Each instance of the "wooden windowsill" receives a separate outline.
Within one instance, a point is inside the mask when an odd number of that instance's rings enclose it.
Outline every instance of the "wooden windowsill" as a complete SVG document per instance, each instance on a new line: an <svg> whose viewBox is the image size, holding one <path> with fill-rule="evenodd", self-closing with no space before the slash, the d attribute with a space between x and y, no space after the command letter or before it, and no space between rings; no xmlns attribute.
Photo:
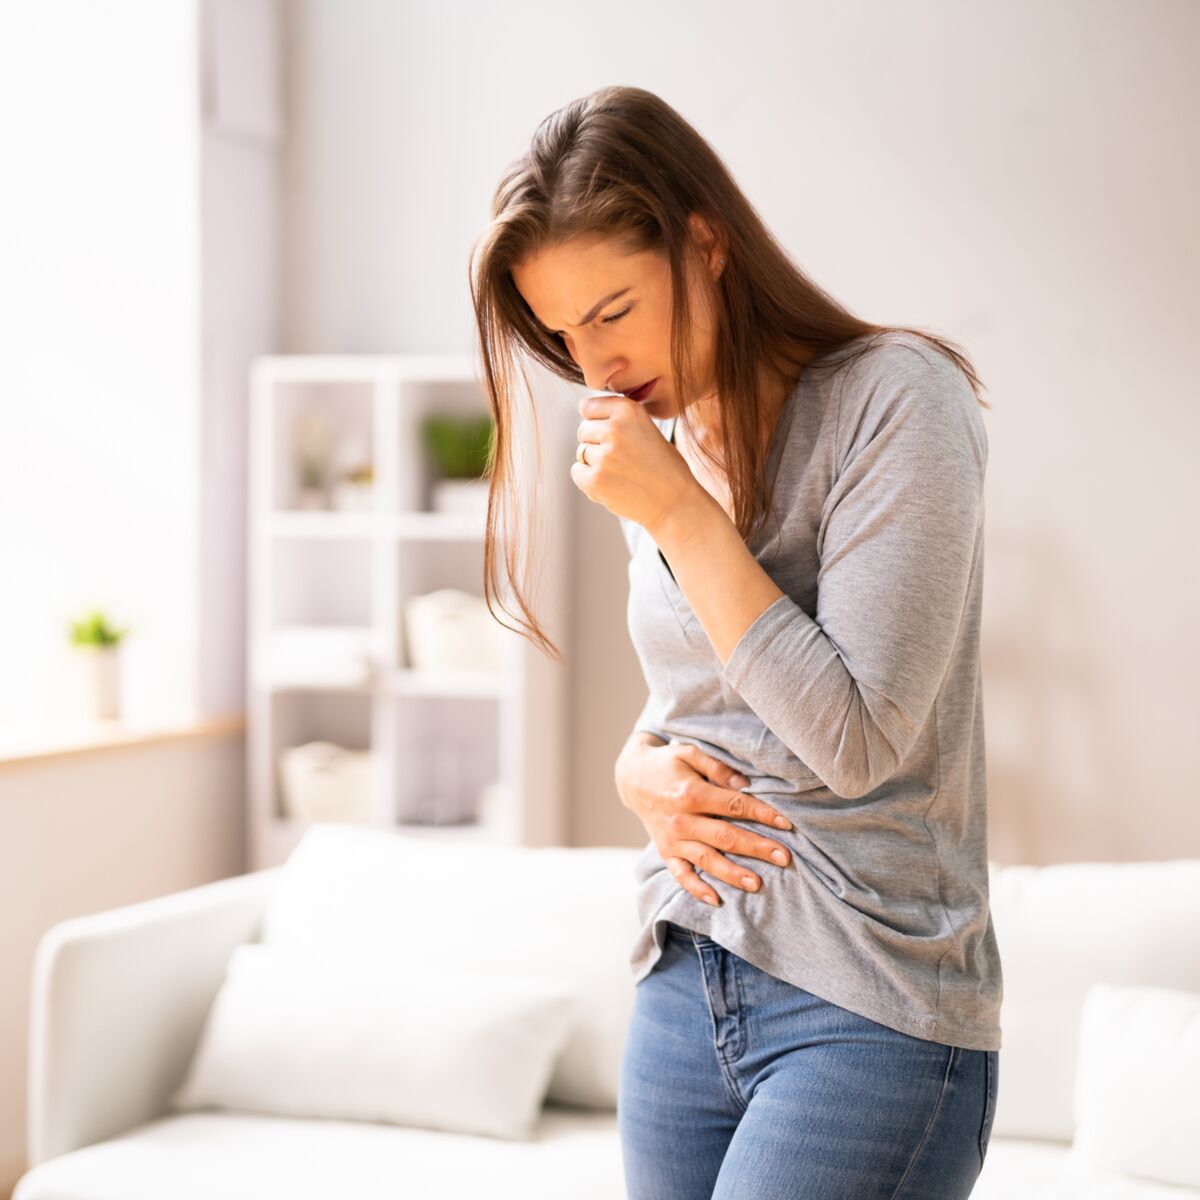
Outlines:
<svg viewBox="0 0 1200 1200"><path fill-rule="evenodd" d="M115 721L86 722L26 729L6 729L0 739L0 771L13 766L64 759L69 757L174 742L224 737L244 733L246 720L241 713L224 716L202 716L180 718L156 724Z"/></svg>

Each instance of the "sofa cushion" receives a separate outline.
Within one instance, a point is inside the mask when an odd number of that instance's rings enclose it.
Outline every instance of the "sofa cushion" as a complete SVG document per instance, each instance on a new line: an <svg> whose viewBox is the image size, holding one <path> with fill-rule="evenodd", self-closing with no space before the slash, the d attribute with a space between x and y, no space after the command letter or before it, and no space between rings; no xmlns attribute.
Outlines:
<svg viewBox="0 0 1200 1200"><path fill-rule="evenodd" d="M625 1195L615 1113L546 1105L533 1140L515 1141L383 1124L217 1112L185 1113L151 1122L122 1135L51 1159L32 1169L18 1183L12 1200L327 1200L334 1196L361 1200L477 1200L481 1197L519 1197L526 1200L614 1200Z"/></svg>
<svg viewBox="0 0 1200 1200"><path fill-rule="evenodd" d="M574 984L551 979L506 977L340 955L299 954L252 942L236 948L209 1014L187 1076L169 1104L174 1111L210 1107L283 1115L368 1120L508 1138L528 1138L537 1125L551 1071L565 1041L574 1007Z"/></svg>
<svg viewBox="0 0 1200 1200"><path fill-rule="evenodd" d="M1090 1165L1172 1184L1200 1187L1200 1154L1196 1153L1200 1130L1200 1102L1195 1085L1200 1075L1200 993L1160 988L1098 984L1089 989L1081 1018L1075 1098L1076 1129L1073 1152Z"/></svg>
<svg viewBox="0 0 1200 1200"><path fill-rule="evenodd" d="M993 1138L989 1142L983 1170L970 1193L970 1200L1195 1200L1200 1191L1169 1186L1115 1172L1094 1168L1077 1158L1068 1144L1037 1139Z"/></svg>
<svg viewBox="0 0 1200 1200"><path fill-rule="evenodd" d="M1137 863L1084 863L990 867L990 902L1003 971L1001 1074L992 1137L1045 1138L1070 1144L1074 1130L1073 1112L1079 1020L1087 991L1095 983L1136 984L1200 991L1200 927L1194 915L1200 911L1200 859Z"/></svg>
<svg viewBox="0 0 1200 1200"><path fill-rule="evenodd" d="M391 830L329 823L310 826L291 853L265 907L261 933L262 942L284 949L319 953L355 947L421 973L443 965L519 975L552 972L577 984L576 1019L551 1077L546 1098L560 1103L615 1110L621 1055L635 995L629 954L638 933L634 868L640 849L619 847L545 848L457 844Z"/></svg>

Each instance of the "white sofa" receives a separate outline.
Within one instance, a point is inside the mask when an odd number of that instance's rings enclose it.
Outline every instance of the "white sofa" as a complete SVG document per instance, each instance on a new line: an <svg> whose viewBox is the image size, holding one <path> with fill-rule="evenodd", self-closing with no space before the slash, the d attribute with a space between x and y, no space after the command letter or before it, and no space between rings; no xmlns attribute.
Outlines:
<svg viewBox="0 0 1200 1200"><path fill-rule="evenodd" d="M306 1197L465 1199L482 1195L617 1200L624 1195L615 1105L621 1041L634 994L627 955L634 938L633 865L639 850L452 847L398 832L326 825L310 828L286 865L63 923L44 934L35 961L31 1018L27 1169L12 1200L302 1200ZM319 952L349 938L409 963L552 963L577 978L588 1000L577 1037L556 1068L535 1138L521 1141L362 1121L284 1117L226 1111L168 1112L168 1099L184 1076L234 947L258 940ZM1076 1036L1084 997L1091 983L1142 984L1200 992L1200 859L1155 863L990 867L992 909L1005 972L998 1098L989 1151L974 1196L984 1200L1181 1200L1200 1191L1091 1168L1072 1150Z"/></svg>

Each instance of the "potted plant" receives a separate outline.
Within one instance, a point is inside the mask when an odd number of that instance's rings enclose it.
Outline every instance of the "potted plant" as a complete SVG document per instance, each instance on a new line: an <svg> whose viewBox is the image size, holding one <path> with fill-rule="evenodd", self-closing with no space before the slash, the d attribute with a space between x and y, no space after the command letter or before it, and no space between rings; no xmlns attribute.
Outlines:
<svg viewBox="0 0 1200 1200"><path fill-rule="evenodd" d="M448 414L436 414L425 417L421 426L424 445L432 461L435 475L431 490L431 509L437 512L486 512L489 485L487 477L489 471L495 424L490 414L484 412L467 416Z"/></svg>
<svg viewBox="0 0 1200 1200"><path fill-rule="evenodd" d="M326 424L319 414L307 413L299 418L296 441L296 459L295 463L297 488L296 507L303 510L320 510L328 507L325 489L327 462L329 455L329 432Z"/></svg>
<svg viewBox="0 0 1200 1200"><path fill-rule="evenodd" d="M115 719L119 717L120 704L119 685L119 650L121 642L131 630L115 628L101 610L93 609L79 619L69 622L68 633L83 670L82 686L86 717L98 720Z"/></svg>
<svg viewBox="0 0 1200 1200"><path fill-rule="evenodd" d="M297 496L297 507L302 510L319 510L325 508L324 479L322 469L318 463L310 459L302 459L299 465L299 488Z"/></svg>

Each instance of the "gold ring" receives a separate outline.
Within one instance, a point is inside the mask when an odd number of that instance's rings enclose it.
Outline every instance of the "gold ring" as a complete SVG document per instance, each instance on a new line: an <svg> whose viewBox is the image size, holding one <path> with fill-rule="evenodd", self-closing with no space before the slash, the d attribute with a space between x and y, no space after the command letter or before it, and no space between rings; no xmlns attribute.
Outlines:
<svg viewBox="0 0 1200 1200"><path fill-rule="evenodd" d="M577 454L577 458L579 462L586 466L588 465L586 457L586 452L587 444L581 442Z"/></svg>

